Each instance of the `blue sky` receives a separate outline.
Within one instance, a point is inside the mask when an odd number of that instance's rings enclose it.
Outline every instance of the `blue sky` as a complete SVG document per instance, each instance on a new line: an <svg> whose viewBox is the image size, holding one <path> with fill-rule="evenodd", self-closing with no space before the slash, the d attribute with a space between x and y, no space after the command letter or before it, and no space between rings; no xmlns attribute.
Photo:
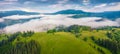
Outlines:
<svg viewBox="0 0 120 54"><path fill-rule="evenodd" d="M44 12L42 13L47 12L55 12L60 10L69 9L76 9L85 11L90 12L96 12L111 11L118 11L120 10L119 6L120 8L120 0L0 0L0 8L1 6L0 11L11 10L21 10L35 12Z"/></svg>

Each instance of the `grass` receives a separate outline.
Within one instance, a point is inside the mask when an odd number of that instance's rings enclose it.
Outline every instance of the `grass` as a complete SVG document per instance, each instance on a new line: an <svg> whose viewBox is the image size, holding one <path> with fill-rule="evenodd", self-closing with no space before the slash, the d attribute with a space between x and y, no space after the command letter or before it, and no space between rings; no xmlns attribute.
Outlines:
<svg viewBox="0 0 120 54"><path fill-rule="evenodd" d="M94 30L95 31L83 31L81 36L77 38L76 38L74 34L66 32L56 32L55 34L49 33L49 34L45 32L38 32L33 35L30 37L18 37L20 40L18 41L27 42L31 40L34 40L38 42L39 43L41 47L41 51L39 52L42 54L100 54L102 53L98 51L97 48L101 48L104 52L106 54L111 54L111 52L107 49L96 44L92 41L90 37L93 36L97 39L100 38L105 39L109 39L106 35L106 31L102 30L101 30L98 32ZM9 48L12 46L6 45L5 46L0 48L0 49L4 49L4 47L7 51L7 48ZM17 38L12 42L12 45L15 45L18 40L17 39ZM82 40L85 38L87 38L87 41ZM95 48L93 47L94 45L95 47ZM6 50L2 50L4 51Z"/></svg>
<svg viewBox="0 0 120 54"><path fill-rule="evenodd" d="M106 35L106 31L102 30L98 31L98 32L94 30L94 31L89 32L91 31L84 31L82 32L82 36L79 37L79 39L82 39L87 38L87 39L86 43L91 44L91 45L97 47L95 48L97 51L97 48L101 48L104 52L106 54L111 54L111 52L107 49L98 45L93 42L93 39L92 41L90 37L94 36L95 39L99 39L97 38L104 39L109 39Z"/></svg>
<svg viewBox="0 0 120 54"><path fill-rule="evenodd" d="M42 54L100 54L98 52L86 43L82 40L77 39L73 34L69 33L61 32L60 32L53 34L41 33L37 33L31 37L32 39L37 40L40 44L42 49L40 50L42 50L41 53Z"/></svg>

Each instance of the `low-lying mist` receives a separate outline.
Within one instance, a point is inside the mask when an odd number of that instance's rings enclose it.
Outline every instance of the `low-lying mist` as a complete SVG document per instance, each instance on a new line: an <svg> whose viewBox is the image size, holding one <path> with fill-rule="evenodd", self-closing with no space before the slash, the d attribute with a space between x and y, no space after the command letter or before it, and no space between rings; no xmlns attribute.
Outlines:
<svg viewBox="0 0 120 54"><path fill-rule="evenodd" d="M5 20L2 19L11 19L16 20L17 18L17 20L21 19L25 19L31 17L37 17L38 16L42 18L38 19L33 19L27 22L23 23L19 23L12 25L8 26L2 29L7 33L12 33L20 31L22 32L23 31L28 31L43 32L49 30L47 29L52 29L56 27L61 25L68 26L76 24L79 25L89 26L93 28L101 27L108 26L120 26L120 19L119 18L114 21L108 19L97 17L88 17L80 18L74 19L76 18L72 18L68 17L72 15L39 15L35 16L37 15L33 16L35 15L27 17L26 16L24 17L25 16L20 17L17 15L16 17L15 14L13 18L13 16L7 17L5 17L1 19L0 18L1 22Z"/></svg>

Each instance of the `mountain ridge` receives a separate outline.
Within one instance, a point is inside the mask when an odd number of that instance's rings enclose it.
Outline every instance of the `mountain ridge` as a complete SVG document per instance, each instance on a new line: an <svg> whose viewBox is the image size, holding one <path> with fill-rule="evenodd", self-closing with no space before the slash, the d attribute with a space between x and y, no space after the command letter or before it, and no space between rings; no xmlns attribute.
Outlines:
<svg viewBox="0 0 120 54"><path fill-rule="evenodd" d="M89 12L85 12L81 10L67 9L68 10L63 10L53 13L54 14L66 14L64 15L71 14L76 14L70 17L75 18L88 17L98 17L107 18L113 20L117 19L115 18L120 18L120 11L111 11L101 12L95 13Z"/></svg>
<svg viewBox="0 0 120 54"><path fill-rule="evenodd" d="M2 18L3 17L15 15L37 15L41 13L33 12L29 12L21 10L13 10L11 11L0 11L0 17Z"/></svg>

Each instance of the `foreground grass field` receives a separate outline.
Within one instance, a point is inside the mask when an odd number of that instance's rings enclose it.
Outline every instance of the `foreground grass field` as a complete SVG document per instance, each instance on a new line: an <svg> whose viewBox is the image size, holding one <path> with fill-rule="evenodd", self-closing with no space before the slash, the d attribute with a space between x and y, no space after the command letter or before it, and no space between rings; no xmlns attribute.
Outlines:
<svg viewBox="0 0 120 54"><path fill-rule="evenodd" d="M63 32L60 32L56 33L54 35L52 34L41 33L37 33L30 38L37 40L41 45L41 54L99 54L99 52L94 49L82 40L76 38L73 34Z"/></svg>
<svg viewBox="0 0 120 54"><path fill-rule="evenodd" d="M21 51L27 49L26 50L28 49L27 44L29 47L29 45L31 43L28 43L32 40L34 40L32 43L34 43L35 40L35 43L36 45L33 44L31 45L30 46L33 48L28 47L30 48L30 50L24 52L27 52L25 53L19 53L21 54L112 54L112 52L108 49L101 46L95 43L91 38L92 37L94 37L96 39L111 39L107 37L106 34L107 31L103 30L99 30L99 31L94 30L92 31L82 31L80 36L78 37L76 37L73 33L67 32L57 32L53 33L39 32L33 34L32 36L28 36L24 37L20 35L13 40L13 41L6 44L0 47L0 52L3 52L0 54L5 54L11 53L12 52L11 51L16 49L15 53L16 51L16 53L21 52ZM0 37L0 40L5 39L7 38L4 37ZM19 43L27 43L23 45L24 44L21 44ZM13 51L12 53L15 54ZM19 45L17 44L20 44L20 47ZM38 47L35 47L35 45L36 46ZM26 49L22 49L23 48L24 48ZM27 48L25 48L26 46ZM32 46L34 46L34 47L33 47ZM34 49L36 50L33 50ZM31 52L32 50L32 53ZM6 52L7 52L9 53L7 53Z"/></svg>

